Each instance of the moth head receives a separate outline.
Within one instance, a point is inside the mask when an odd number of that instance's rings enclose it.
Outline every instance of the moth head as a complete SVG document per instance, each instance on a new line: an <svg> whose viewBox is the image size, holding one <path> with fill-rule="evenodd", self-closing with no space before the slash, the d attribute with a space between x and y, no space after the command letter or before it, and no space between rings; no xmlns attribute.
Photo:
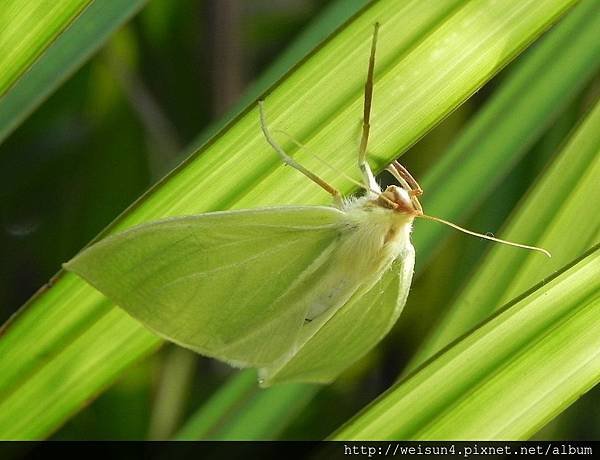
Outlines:
<svg viewBox="0 0 600 460"><path fill-rule="evenodd" d="M394 185L390 185L377 197L377 204L382 207L392 209L395 211L407 214L414 216L418 216L422 214L422 209L415 194L402 187Z"/></svg>

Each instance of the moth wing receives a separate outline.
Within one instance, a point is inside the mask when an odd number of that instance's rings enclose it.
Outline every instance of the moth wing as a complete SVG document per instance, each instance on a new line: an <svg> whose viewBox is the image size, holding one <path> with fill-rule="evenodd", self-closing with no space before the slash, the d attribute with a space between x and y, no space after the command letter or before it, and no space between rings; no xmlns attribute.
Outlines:
<svg viewBox="0 0 600 460"><path fill-rule="evenodd" d="M370 350L386 335L397 320L406 302L414 269L414 247L409 243L401 256L396 259L389 270L374 284L366 291L357 291L346 304L320 323L316 320L306 325L297 344L298 350L294 355L285 357L273 365L260 369L261 386L268 386L275 383L298 382L328 383L335 379L340 373Z"/></svg>
<svg viewBox="0 0 600 460"><path fill-rule="evenodd" d="M319 255L334 247L345 214L333 208L314 207L290 207L210 213L194 216L175 218L142 225L104 239L81 252L63 266L83 278L114 302L159 335L202 354L220 359L241 367L258 367L271 364L294 345L309 307L303 300L304 280Z"/></svg>

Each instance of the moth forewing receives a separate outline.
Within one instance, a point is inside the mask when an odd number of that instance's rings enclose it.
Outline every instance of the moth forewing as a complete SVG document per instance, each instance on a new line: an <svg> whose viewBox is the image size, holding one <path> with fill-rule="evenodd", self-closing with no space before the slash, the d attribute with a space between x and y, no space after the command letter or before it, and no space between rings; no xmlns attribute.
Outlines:
<svg viewBox="0 0 600 460"><path fill-rule="evenodd" d="M345 221L343 213L331 207L310 206L274 208L210 213L164 220L139 226L104 239L83 251L66 264L65 268L79 275L138 320L162 337L207 356L217 358L239 367L258 367L270 364L288 352L295 342L312 301L310 288L317 277L313 272L327 270L327 254L332 251ZM314 268L315 260L321 254L321 266Z"/></svg>

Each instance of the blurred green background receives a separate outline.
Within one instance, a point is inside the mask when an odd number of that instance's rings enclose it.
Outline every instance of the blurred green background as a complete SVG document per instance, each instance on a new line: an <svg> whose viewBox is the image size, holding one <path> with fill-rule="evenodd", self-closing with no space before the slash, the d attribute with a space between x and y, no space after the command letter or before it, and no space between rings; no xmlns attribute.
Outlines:
<svg viewBox="0 0 600 460"><path fill-rule="evenodd" d="M299 60L316 44L367 1L271 0L151 0L0 145L0 323L4 321L67 261L141 194L223 124L223 116L230 116L253 99L246 95L270 80ZM331 385L316 389L316 397L294 407L273 436L296 439L322 439L393 383L423 338L440 317L439 306L449 305L486 249L480 242L460 234L453 234L415 281L404 315L390 336L375 350ZM54 435L54 439L97 439L164 438L173 434L238 370L167 344L156 353L137 364ZM539 138L535 139L509 176L463 225L472 228L498 228L540 172L545 169L571 130L598 97L598 74L587 80ZM402 161L417 179L425 173L490 97L527 51L460 107L403 156ZM600 392L591 391L537 435L542 438L600 439ZM245 399L258 399L261 390L255 388Z"/></svg>

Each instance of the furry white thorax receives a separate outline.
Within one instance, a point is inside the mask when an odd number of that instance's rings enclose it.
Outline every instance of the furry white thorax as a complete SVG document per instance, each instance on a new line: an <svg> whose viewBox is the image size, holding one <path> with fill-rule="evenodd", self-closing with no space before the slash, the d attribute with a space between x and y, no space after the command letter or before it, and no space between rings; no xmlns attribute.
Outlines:
<svg viewBox="0 0 600 460"><path fill-rule="evenodd" d="M359 289L370 289L391 266L395 259L413 251L410 236L414 215L409 213L383 206L378 203L377 194L358 198L345 199L340 207L347 217L346 229L342 233L331 262L336 269L321 280L321 294L315 297L306 319L313 319L332 307L331 299L335 298L342 304ZM408 193L405 198L410 202Z"/></svg>

